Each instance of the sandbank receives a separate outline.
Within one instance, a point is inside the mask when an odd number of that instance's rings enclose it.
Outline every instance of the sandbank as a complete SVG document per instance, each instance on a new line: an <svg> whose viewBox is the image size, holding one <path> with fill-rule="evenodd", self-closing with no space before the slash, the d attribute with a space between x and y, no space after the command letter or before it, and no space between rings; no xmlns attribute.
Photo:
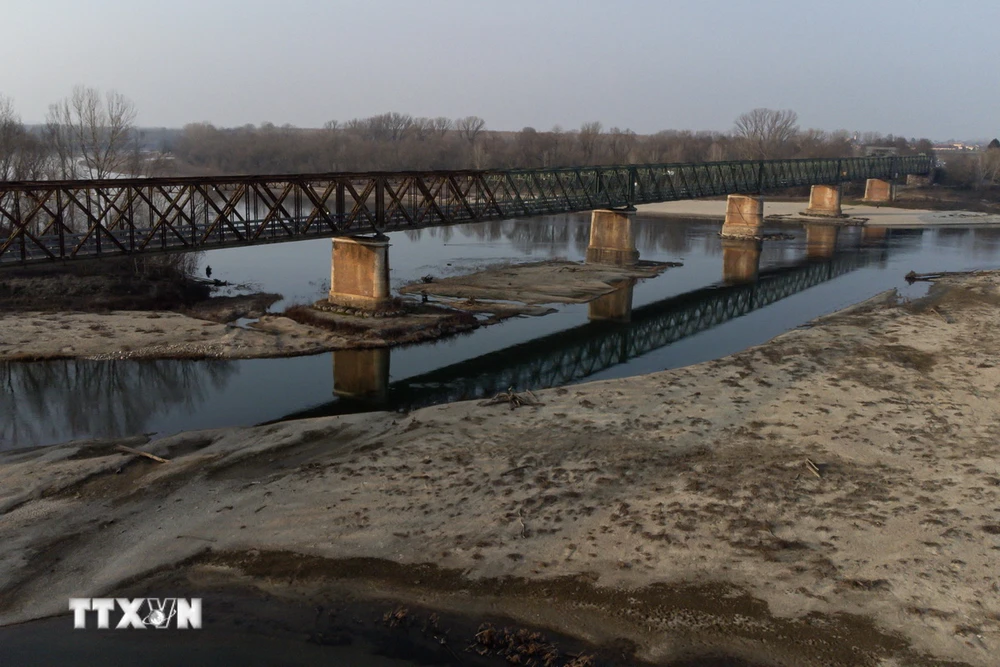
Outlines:
<svg viewBox="0 0 1000 667"><path fill-rule="evenodd" d="M111 442L75 443L0 454L0 626L65 612L67 597L106 596L165 584L205 596L240 587L312 605L373 596L452 612L499 615L600 643L626 642L640 659L662 662L714 655L780 665L993 665L1000 650L1000 600L995 573L1000 537L1000 468L996 456L1000 400L1000 274L943 278L923 300L902 304L890 293L726 358L675 370L538 392L539 405L517 407L464 402L413 411L319 418L251 428L207 431L130 444L171 460L166 464L118 453Z"/></svg>
<svg viewBox="0 0 1000 667"><path fill-rule="evenodd" d="M841 207L846 218L871 226L900 227L957 226L1000 225L1000 214L965 211L941 211L899 208L895 207L845 203ZM640 215L657 215L688 218L725 219L726 199L698 199L639 205L637 209ZM817 220L800 214L807 206L807 202L770 201L765 196L764 205L765 220L769 217L781 217L783 222L804 222Z"/></svg>

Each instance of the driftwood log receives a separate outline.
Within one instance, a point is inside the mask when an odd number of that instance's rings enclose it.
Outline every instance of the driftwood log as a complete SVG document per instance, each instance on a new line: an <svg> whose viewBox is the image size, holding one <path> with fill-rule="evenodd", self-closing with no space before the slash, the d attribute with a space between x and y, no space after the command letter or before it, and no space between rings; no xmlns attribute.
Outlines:
<svg viewBox="0 0 1000 667"><path fill-rule="evenodd" d="M127 454L144 457L160 463L168 463L169 460L150 453L139 450L123 445L116 445L114 450Z"/></svg>
<svg viewBox="0 0 1000 667"><path fill-rule="evenodd" d="M917 273L912 270L903 277L910 284L917 281L927 281L932 282L944 277L953 276L960 276L977 275L983 273L982 271L964 271L946 272L924 273Z"/></svg>

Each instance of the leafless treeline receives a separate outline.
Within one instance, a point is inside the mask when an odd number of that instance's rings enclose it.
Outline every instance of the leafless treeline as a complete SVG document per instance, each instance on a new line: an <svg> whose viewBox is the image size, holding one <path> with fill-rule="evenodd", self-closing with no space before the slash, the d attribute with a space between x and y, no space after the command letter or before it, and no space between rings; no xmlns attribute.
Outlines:
<svg viewBox="0 0 1000 667"><path fill-rule="evenodd" d="M578 129L499 131L488 129L485 120L477 116L424 118L393 112L343 122L331 121L316 130L268 123L223 129L207 123L189 124L162 149L174 159L154 161L140 152L134 103L118 93L77 86L67 98L50 106L45 126L33 133L24 128L11 101L0 94L0 180L30 180L48 178L104 178L124 175L270 174L346 171L540 167L599 164L693 162L741 159L852 156L864 145L894 146L900 154L931 152L931 141L879 135L800 129L795 111L755 109L738 117L731 132L700 132L665 130L647 136L614 126L607 130L599 121L585 123Z"/></svg>
<svg viewBox="0 0 1000 667"><path fill-rule="evenodd" d="M330 121L321 129L306 129L268 124L227 129L204 123L188 125L171 147L178 173L282 173L297 172L537 167L622 163L700 162L713 160L853 156L862 145L894 146L902 154L930 152L932 142L868 133L863 135L798 128L796 113L786 110L756 109L738 117L731 133L666 130L647 136L616 127L605 129L599 121L584 123L579 129L539 131L529 126L515 132L488 130L484 119L474 116L452 120L444 117L422 118L393 112L344 122Z"/></svg>
<svg viewBox="0 0 1000 667"><path fill-rule="evenodd" d="M50 179L111 178L123 175L149 175L156 168L140 153L139 134L135 124L136 108L128 98L114 91L103 93L97 89L77 86L68 97L50 105L44 126L31 131L26 128L14 108L13 101L0 93L0 180L39 180Z"/></svg>

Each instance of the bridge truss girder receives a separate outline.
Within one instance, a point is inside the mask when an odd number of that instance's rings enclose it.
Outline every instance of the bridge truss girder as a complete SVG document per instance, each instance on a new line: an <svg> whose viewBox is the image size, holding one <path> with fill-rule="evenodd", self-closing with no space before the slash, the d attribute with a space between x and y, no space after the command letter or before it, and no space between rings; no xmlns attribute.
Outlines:
<svg viewBox="0 0 1000 667"><path fill-rule="evenodd" d="M301 175L18 182L0 183L0 265L163 252L184 251L410 229L498 219L519 218L729 194L750 194L786 187L837 183L868 178L888 179L931 170L930 158L922 156L715 162L696 164L633 165L496 171L465 171L342 173Z"/></svg>

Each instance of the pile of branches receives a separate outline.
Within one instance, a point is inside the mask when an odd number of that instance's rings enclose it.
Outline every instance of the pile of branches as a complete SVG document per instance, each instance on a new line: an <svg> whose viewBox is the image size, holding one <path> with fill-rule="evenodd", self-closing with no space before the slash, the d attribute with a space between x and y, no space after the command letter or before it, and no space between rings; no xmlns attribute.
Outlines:
<svg viewBox="0 0 1000 667"><path fill-rule="evenodd" d="M490 406L498 404L509 404L511 410L525 405L532 406L539 406L543 405L531 391L527 391L520 393L513 392L513 387L509 387L507 391L498 393L492 398L479 403L480 406Z"/></svg>
<svg viewBox="0 0 1000 667"><path fill-rule="evenodd" d="M469 648L482 656L491 655L504 658L510 665L524 665L528 667L593 667L596 663L592 657L584 654L562 656L554 644L548 641L542 633L525 629L497 628L490 623L481 625L475 637L475 643Z"/></svg>

